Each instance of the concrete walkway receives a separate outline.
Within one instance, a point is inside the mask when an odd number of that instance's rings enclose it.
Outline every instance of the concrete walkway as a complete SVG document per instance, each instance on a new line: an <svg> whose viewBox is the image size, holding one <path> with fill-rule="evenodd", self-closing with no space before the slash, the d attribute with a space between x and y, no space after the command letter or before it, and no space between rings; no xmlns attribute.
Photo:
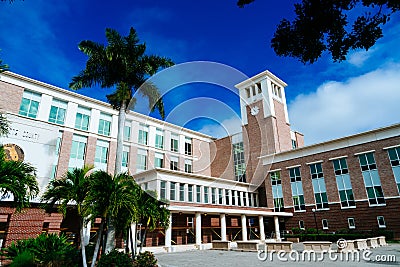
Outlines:
<svg viewBox="0 0 400 267"><path fill-rule="evenodd" d="M342 255L344 259L340 259L340 254L335 252L330 254L326 253L322 260L320 254L317 254L315 260L311 256L311 260L307 259L308 255L305 255L306 260L302 260L302 244L294 244L293 249L299 252L284 255L280 255L283 260L278 260L278 255L273 255L272 262L269 256L265 261L259 260L256 252L219 251L215 250L190 251L170 253L161 253L156 255L160 267L182 267L225 266L229 267L236 266L243 266L247 267L260 266L311 266L315 266L323 264L323 266L400 266L400 244L389 244L389 246L372 249L368 251L360 252L358 261L356 256L349 255L349 259ZM297 254L299 258L296 260ZM369 258L371 260L365 260Z"/></svg>

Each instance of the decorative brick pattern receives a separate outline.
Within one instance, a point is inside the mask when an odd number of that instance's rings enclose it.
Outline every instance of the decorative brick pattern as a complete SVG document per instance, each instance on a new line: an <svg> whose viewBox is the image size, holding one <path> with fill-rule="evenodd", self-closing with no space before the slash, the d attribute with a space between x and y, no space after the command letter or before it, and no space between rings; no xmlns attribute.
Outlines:
<svg viewBox="0 0 400 267"><path fill-rule="evenodd" d="M71 148L72 143L72 139L73 133L68 131L64 131L63 133L60 150L56 176L58 178L62 177L68 170Z"/></svg>
<svg viewBox="0 0 400 267"><path fill-rule="evenodd" d="M1 81L0 82L0 111L5 111L13 113L18 114L21 102L24 89L24 88L11 84Z"/></svg>

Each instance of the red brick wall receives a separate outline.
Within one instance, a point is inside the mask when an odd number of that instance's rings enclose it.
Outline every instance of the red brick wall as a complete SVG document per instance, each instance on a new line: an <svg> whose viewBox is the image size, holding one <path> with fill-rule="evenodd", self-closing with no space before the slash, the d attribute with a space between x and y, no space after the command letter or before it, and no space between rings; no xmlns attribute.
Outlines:
<svg viewBox="0 0 400 267"><path fill-rule="evenodd" d="M226 137L214 141L214 145L211 145L211 154L214 154L215 156L214 160L211 163L211 176L216 177L222 178L230 180L235 180L233 165L232 145L230 137Z"/></svg>
<svg viewBox="0 0 400 267"><path fill-rule="evenodd" d="M285 115L284 106L283 104L275 100L273 100L273 102L275 110L275 114L276 120L275 119L276 127L276 132L275 141L276 147L278 152L290 150L292 149L290 130L290 126L286 121Z"/></svg>
<svg viewBox="0 0 400 267"><path fill-rule="evenodd" d="M71 149L73 132L65 131L63 133L60 150L59 158L56 177L58 177L58 178L62 176L67 172L69 163Z"/></svg>
<svg viewBox="0 0 400 267"><path fill-rule="evenodd" d="M88 136L87 141L85 156L85 161L84 159L85 165L92 166L94 165L95 156L96 148L97 138L92 136Z"/></svg>
<svg viewBox="0 0 400 267"><path fill-rule="evenodd" d="M6 111L14 113L18 113L19 111L20 106L24 89L24 88L14 85L1 81L0 82L0 110Z"/></svg>

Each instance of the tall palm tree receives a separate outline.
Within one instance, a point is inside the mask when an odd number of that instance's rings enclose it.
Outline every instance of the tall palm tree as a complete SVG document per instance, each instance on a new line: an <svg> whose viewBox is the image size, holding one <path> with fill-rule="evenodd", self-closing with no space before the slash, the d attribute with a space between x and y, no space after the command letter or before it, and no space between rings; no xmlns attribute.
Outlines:
<svg viewBox="0 0 400 267"><path fill-rule="evenodd" d="M28 207L30 200L34 198L38 195L39 191L38 183L36 177L36 170L33 166L28 163L19 161L6 160L6 154L3 146L0 146L0 200L1 200L12 195L14 198L14 202L18 211L25 207Z"/></svg>
<svg viewBox="0 0 400 267"><path fill-rule="evenodd" d="M95 217L101 217L102 219L97 235L97 239L91 267L94 267L100 247L105 222L110 222L117 227L117 230L124 230L128 224L131 223L136 213L137 201L136 199L139 194L140 188L136 183L133 178L126 173L120 173L115 175L111 175L104 171L95 171L90 177L90 191L87 198L87 203L89 203L88 213L91 213Z"/></svg>
<svg viewBox="0 0 400 267"><path fill-rule="evenodd" d="M164 108L161 96L157 88L152 83L145 83L148 78L156 73L160 68L164 68L172 66L174 62L167 58L154 55L145 55L146 47L145 43L140 43L135 29L131 27L128 36L123 37L115 30L107 28L105 33L108 44L107 46L89 40L81 41L78 46L80 50L89 57L86 64L86 68L80 72L77 76L73 77L69 87L75 90L99 85L103 88L107 88L116 87L116 91L106 97L113 107L119 111L116 158L114 174L121 173L123 147L123 132L127 109L129 104L133 106L136 102L131 100L135 92L149 99L149 106L152 111L156 109L158 110L162 118L164 118ZM110 246L106 249L106 253L113 249L115 237L115 229L112 225L108 225L109 234L107 242Z"/></svg>
<svg viewBox="0 0 400 267"><path fill-rule="evenodd" d="M89 178L90 171L94 168L91 166L85 166L82 168L76 168L70 171L68 171L59 179L54 179L50 181L42 197L42 201L46 202L49 207L53 207L57 203L59 204L58 208L65 216L68 205L74 202L79 218L81 251L82 249L83 266L87 267L84 239L84 228L87 223L85 218L87 217L86 207L85 205L87 196L90 190Z"/></svg>

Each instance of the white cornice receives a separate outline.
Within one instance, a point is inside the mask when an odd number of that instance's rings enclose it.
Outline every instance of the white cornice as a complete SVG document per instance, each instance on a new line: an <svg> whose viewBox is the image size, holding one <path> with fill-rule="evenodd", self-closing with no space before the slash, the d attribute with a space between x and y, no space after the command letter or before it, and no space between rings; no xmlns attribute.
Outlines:
<svg viewBox="0 0 400 267"><path fill-rule="evenodd" d="M239 89L242 88L246 87L260 81L261 80L266 77L270 78L271 79L275 82L284 87L288 86L287 85L286 83L279 78L273 74L268 70L266 70L262 72L253 76L250 78L235 85L235 87Z"/></svg>

